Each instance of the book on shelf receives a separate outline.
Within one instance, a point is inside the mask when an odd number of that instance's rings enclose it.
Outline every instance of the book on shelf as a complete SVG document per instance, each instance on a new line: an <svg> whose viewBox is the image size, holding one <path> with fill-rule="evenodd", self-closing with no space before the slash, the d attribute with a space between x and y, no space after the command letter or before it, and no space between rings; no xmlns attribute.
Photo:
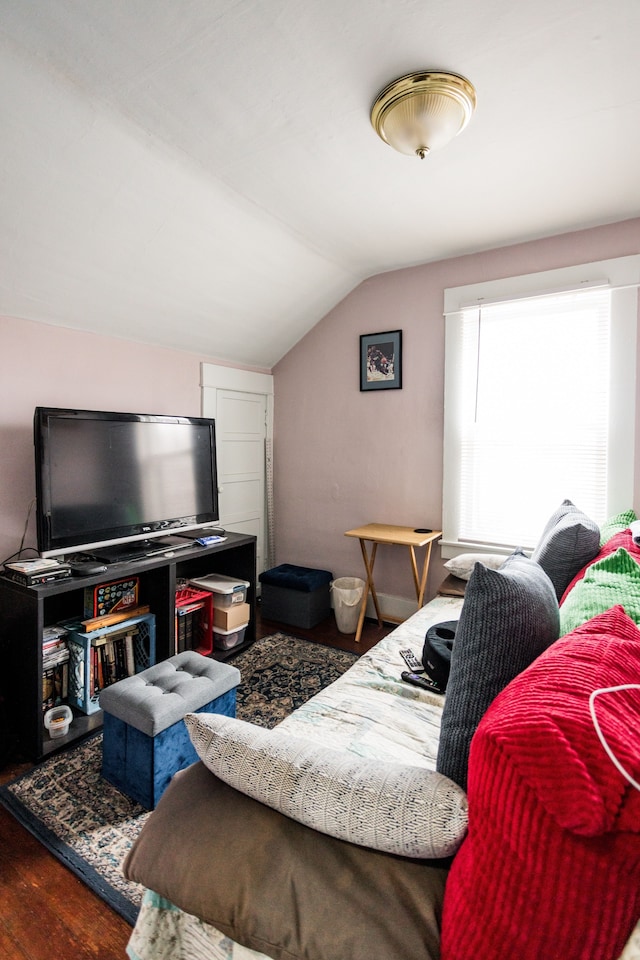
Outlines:
<svg viewBox="0 0 640 960"><path fill-rule="evenodd" d="M195 602L188 605L176 608L176 652L180 653L195 648L199 642L202 631L205 614L205 602Z"/></svg>
<svg viewBox="0 0 640 960"><path fill-rule="evenodd" d="M43 635L43 639L42 644L43 650L51 649L62 646L67 646L66 630L64 633L55 634L51 634L47 636Z"/></svg>
<svg viewBox="0 0 640 960"><path fill-rule="evenodd" d="M65 702L68 695L69 652L66 640L67 631L59 625L44 626L42 644L42 704L43 712L53 707L58 706Z"/></svg>
<svg viewBox="0 0 640 960"><path fill-rule="evenodd" d="M91 644L89 669L90 673L89 683L92 696L98 694L102 689L136 673L134 643L139 631L134 627L129 630L112 637L101 638Z"/></svg>
<svg viewBox="0 0 640 960"><path fill-rule="evenodd" d="M63 646L58 646L44 650L43 648L43 656L42 660L43 666L43 670L54 666L60 663L67 662L69 659L69 652L66 644Z"/></svg>
<svg viewBox="0 0 640 960"><path fill-rule="evenodd" d="M148 614L151 608L147 605L143 605L131 608L124 612L109 613L98 617L85 619L80 621L84 629L87 633L123 622L137 616Z"/></svg>
<svg viewBox="0 0 640 960"><path fill-rule="evenodd" d="M68 672L69 666L68 659L60 663L43 670L42 699L42 707L43 713L55 706L58 706L66 702L68 695Z"/></svg>

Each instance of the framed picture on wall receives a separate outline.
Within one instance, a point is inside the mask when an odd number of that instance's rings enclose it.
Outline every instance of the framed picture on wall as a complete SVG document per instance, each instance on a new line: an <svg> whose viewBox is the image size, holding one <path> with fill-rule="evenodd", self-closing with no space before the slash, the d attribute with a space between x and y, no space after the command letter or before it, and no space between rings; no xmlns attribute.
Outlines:
<svg viewBox="0 0 640 960"><path fill-rule="evenodd" d="M402 330L388 332L360 335L360 391L396 389L402 389Z"/></svg>

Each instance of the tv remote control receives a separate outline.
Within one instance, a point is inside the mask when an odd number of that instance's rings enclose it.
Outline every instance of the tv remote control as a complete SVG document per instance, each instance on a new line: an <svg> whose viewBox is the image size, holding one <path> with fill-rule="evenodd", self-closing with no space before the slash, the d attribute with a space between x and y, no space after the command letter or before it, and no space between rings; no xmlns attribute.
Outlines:
<svg viewBox="0 0 640 960"><path fill-rule="evenodd" d="M408 649L400 650L400 653L410 671L414 673L424 673L424 668L422 664L415 655L412 650Z"/></svg>
<svg viewBox="0 0 640 960"><path fill-rule="evenodd" d="M403 671L401 675L402 680L427 691L439 694L443 694L443 691L435 683L423 676L406 671Z"/></svg>

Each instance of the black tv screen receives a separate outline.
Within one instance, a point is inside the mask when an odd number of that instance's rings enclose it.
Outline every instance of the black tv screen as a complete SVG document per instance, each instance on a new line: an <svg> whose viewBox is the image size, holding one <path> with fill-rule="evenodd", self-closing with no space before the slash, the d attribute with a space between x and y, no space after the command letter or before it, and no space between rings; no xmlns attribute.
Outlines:
<svg viewBox="0 0 640 960"><path fill-rule="evenodd" d="M38 550L42 556L54 556L117 544L134 542L217 523L219 518L214 420L202 418L36 407L34 419Z"/></svg>

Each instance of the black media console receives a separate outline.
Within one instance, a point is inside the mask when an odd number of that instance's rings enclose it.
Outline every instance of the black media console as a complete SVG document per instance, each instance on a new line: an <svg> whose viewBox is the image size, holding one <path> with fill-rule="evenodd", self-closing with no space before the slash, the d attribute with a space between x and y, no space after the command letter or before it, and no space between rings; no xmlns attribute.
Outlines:
<svg viewBox="0 0 640 960"><path fill-rule="evenodd" d="M216 658L227 659L255 641L256 537L227 532L225 541L211 546L190 545L170 555L162 554L109 565L108 572L90 576L77 576L47 584L29 587L20 585L0 576L0 682L10 729L17 739L20 755L27 759L37 761L102 727L102 713L84 714L74 709L74 718L67 736L51 739L43 724L42 689L42 641L44 627L74 618L82 619L85 588L131 575L140 578L140 603L148 606L155 619L156 663L175 654L175 604L176 584L180 581L217 573L248 581L247 601L251 608L251 617L242 645L228 651L215 651Z"/></svg>

